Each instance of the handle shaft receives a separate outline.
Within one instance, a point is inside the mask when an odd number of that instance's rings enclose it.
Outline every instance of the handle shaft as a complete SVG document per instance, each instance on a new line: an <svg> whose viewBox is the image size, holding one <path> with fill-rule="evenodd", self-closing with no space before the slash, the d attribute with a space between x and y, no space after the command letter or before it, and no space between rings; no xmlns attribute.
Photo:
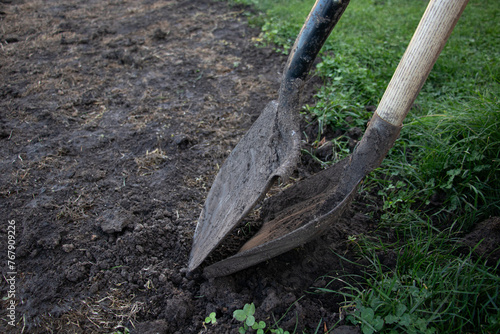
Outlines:
<svg viewBox="0 0 500 334"><path fill-rule="evenodd" d="M304 80L306 77L317 55L334 27L342 15L350 0L317 0L306 20L295 42L285 68L283 82L289 82L298 79Z"/></svg>
<svg viewBox="0 0 500 334"><path fill-rule="evenodd" d="M392 124L398 126L402 125L404 119L408 113L450 35L469 0L431 0L414 34L412 39L403 56L377 108L377 113L379 117Z"/></svg>

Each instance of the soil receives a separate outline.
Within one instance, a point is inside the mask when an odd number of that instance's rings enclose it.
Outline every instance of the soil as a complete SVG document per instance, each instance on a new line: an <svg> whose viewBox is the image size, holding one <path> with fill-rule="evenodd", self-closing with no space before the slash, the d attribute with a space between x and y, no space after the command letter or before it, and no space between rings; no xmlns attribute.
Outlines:
<svg viewBox="0 0 500 334"><path fill-rule="evenodd" d="M1 251L7 255L9 236L15 235L15 256L9 264L2 259L1 271L5 278L15 277L14 298L2 300L0 333L108 333L128 329L135 333L236 333L239 325L232 317L232 312L253 301L257 317L270 324L281 317L280 327L291 331L333 327L340 319L342 296L310 293L326 285L336 276L359 271L357 266L341 260L334 252L354 259L347 237L374 229L378 212L368 215L365 203L376 199L365 193L326 235L271 260L226 277L207 280L197 271L189 274L186 269L194 231L203 203L219 166L268 102L276 98L285 57L269 47L254 46L259 30L248 26L246 16L253 9L210 0L171 1L89 0L0 0L0 153L0 175ZM321 166L305 154L293 178L299 179L318 172ZM307 84L303 100L310 103L320 80L312 77ZM332 333L359 333L358 327L340 326ZM15 301L15 326L8 325L10 301ZM206 315L217 312L217 325L203 325ZM1 280L2 295L11 288L10 281ZM394 265L394 256L387 255L384 265ZM341 289L341 281L334 281L328 288ZM304 131L314 134L315 129L304 122ZM229 250L221 249L218 256L231 256ZM259 221L258 212L251 215L250 222ZM331 150L324 150L325 158L331 158ZM351 131L355 141L360 131Z"/></svg>

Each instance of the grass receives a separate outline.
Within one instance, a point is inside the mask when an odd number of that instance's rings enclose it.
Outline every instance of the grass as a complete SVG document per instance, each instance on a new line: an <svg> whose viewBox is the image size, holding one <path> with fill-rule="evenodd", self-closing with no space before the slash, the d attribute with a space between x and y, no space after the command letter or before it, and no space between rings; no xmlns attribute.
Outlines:
<svg viewBox="0 0 500 334"><path fill-rule="evenodd" d="M500 138L497 128L500 121L499 105L500 87L499 63L500 55L500 26L496 24L499 10L494 0L484 1L471 1L429 77L410 114L397 144L382 167L387 174L405 178L410 189L401 189L412 198L418 193L418 203L428 203L431 197L443 194L446 200L442 212L456 216L468 216L465 220L471 221L494 214L500 214L499 194ZM371 116L365 107L378 103L426 7L425 1L377 1L359 0L351 3L322 51L322 62L317 66L316 74L325 81L318 94L315 105L304 106L306 112L316 115L321 128L332 126L336 128L364 127ZM264 28L260 38L265 42L277 43L279 49L284 52L292 43L314 1L293 1L239 0L249 2L267 14L252 19ZM391 192L392 196L406 197L405 193ZM337 154L338 160L349 153L343 150L344 154Z"/></svg>
<svg viewBox="0 0 500 334"><path fill-rule="evenodd" d="M362 190L378 194L384 205L380 225L394 237L390 243L381 229L369 237L359 237L359 255L369 262L364 283L340 292L345 296L350 321L360 325L364 333L382 332L393 333L449 333L456 332L495 333L500 329L499 266L473 256L472 251L464 255L458 248L457 237L485 218L500 215L500 63L500 26L497 22L500 8L495 0L471 0L432 71L407 118L399 139L380 168L367 177ZM316 116L320 131L327 127L346 129L356 126L364 129L371 115L366 106L377 105L427 5L427 1L383 0L352 0L320 54L322 60L314 73L325 82L317 93L315 104L304 106L304 112ZM314 1L310 0L231 0L252 5L261 12L250 17L250 21L263 29L256 43L274 45L278 52L287 53ZM350 154L337 137L333 143L336 161L321 162L325 167ZM379 260L380 251L398 254L395 268L385 268Z"/></svg>
<svg viewBox="0 0 500 334"><path fill-rule="evenodd" d="M500 124L500 115L494 102L483 99L464 102L454 110L450 108L438 114L416 117L406 124L405 130L385 165L371 177L373 182L390 182L395 176L403 180L405 186L389 194L384 194L390 201L399 200L403 207L394 206L394 214L410 209L432 215L435 220L449 223L459 221L468 229L473 223L492 215L498 215L500 206L500 191L498 186L500 182L500 134L497 130ZM433 197L441 198L431 211L430 206ZM390 172L389 177L383 170L387 168ZM408 205L409 199L417 204Z"/></svg>
<svg viewBox="0 0 500 334"><path fill-rule="evenodd" d="M366 275L364 284L356 285L350 284L342 291L331 290L327 287L315 290L321 293L334 293L343 295L346 299L344 307L349 311L348 321L361 326L363 333L379 332L384 333L496 333L500 327L500 306L499 302L500 278L497 274L500 263L492 267L486 264L486 260L474 258L472 250L464 255L461 251L457 236L451 229L440 231L427 222L414 220L411 225L399 230L400 236L394 244L388 245L364 236L359 236L356 241L359 254L369 262L364 269ZM384 268L377 255L383 252L393 252L398 255L395 269Z"/></svg>

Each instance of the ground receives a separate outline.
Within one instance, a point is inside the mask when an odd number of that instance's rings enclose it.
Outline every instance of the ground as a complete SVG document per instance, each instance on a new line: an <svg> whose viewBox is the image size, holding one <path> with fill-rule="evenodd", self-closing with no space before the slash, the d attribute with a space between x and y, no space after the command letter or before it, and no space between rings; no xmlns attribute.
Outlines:
<svg viewBox="0 0 500 334"><path fill-rule="evenodd" d="M136 333L236 333L238 325L232 318L232 312L253 301L257 307L257 317L270 323L284 315L280 325L286 329L315 328L321 320L321 328L333 326L339 319L340 296L307 293L328 283L332 277L357 270L355 266L342 262L333 251L348 256L352 253L347 236L374 229L376 215L368 215L365 205L358 201L327 235L274 259L227 277L207 280L198 272L188 273L186 269L194 231L200 211L218 167L268 102L276 98L285 57L267 47L255 47L258 29L249 27L245 14L252 9L209 0L174 1L86 0L0 0L0 135L1 147L0 174L1 250L7 255L8 225L15 231L15 256L9 265L2 259L1 270L6 279L15 270L15 327L8 324L7 298L2 301L0 331L12 333L108 333L126 328ZM293 177L299 179L319 170L319 166L305 156ZM319 80L313 77L307 85L303 100L311 101ZM210 312L217 312L218 324L205 327L203 321ZM358 328L344 326L333 333L358 333ZM4 297L9 289L8 281L2 280L0 286ZM304 121L304 131L314 135L314 128ZM385 256L387 266L394 262L394 256ZM351 131L355 140L360 131Z"/></svg>

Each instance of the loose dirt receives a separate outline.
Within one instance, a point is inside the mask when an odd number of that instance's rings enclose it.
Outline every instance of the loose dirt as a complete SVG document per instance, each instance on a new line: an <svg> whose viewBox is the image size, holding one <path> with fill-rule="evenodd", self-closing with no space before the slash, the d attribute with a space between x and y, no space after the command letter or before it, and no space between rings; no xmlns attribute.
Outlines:
<svg viewBox="0 0 500 334"><path fill-rule="evenodd" d="M209 0L174 1L88 0L0 0L0 153L1 272L6 277L15 269L15 328L7 323L9 300L2 300L0 333L108 333L127 329L136 333L236 333L239 325L232 318L232 312L253 301L257 307L256 317L270 324L282 317L280 326L288 330L314 328L322 321L321 328L332 327L339 319L339 296L312 293L315 287L324 287L333 277L357 271L357 267L341 260L334 252L352 257L346 237L374 229L375 221L364 212L366 205L356 202L346 215L327 235L269 261L227 277L207 280L198 272L187 273L186 268L194 230L203 203L219 166L269 101L276 98L285 57L268 48L256 47L254 40L260 32L248 26L245 13L253 9ZM319 170L319 165L304 156L294 178L302 178ZM15 227L15 258L9 270L6 260L9 224ZM235 239L259 220L257 211L235 235ZM319 80L312 78L303 99L310 101ZM216 326L202 324L209 312L217 312ZM0 284L3 297L10 286L3 279ZM358 329L343 326L338 332L355 333ZM227 257L233 249L218 250L218 256ZM328 287L337 290L342 285L338 281ZM395 261L388 255L386 265Z"/></svg>

